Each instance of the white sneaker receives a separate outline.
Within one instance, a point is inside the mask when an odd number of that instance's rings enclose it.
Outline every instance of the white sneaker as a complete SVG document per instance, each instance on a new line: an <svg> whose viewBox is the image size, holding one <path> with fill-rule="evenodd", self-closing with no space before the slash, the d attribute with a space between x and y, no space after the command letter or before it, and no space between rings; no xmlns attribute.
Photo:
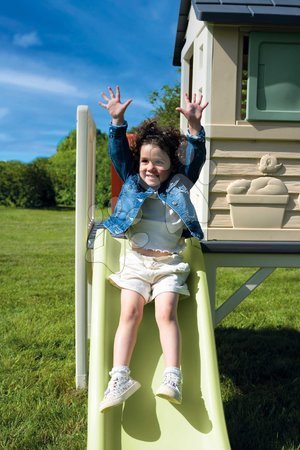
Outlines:
<svg viewBox="0 0 300 450"><path fill-rule="evenodd" d="M117 374L113 376L111 380L109 381L108 386L104 394L104 397L100 404L100 412L107 412L111 408L121 404L137 391L141 387L140 383L134 380L128 375Z"/></svg>
<svg viewBox="0 0 300 450"><path fill-rule="evenodd" d="M176 404L181 404L182 400L182 378L179 376L171 372L165 372L163 382L158 389L155 394L157 396L164 399Z"/></svg>

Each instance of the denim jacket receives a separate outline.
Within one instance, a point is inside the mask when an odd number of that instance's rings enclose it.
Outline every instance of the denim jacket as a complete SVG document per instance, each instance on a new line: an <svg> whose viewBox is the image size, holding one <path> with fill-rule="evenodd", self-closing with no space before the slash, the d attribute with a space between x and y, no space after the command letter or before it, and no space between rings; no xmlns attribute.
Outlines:
<svg viewBox="0 0 300 450"><path fill-rule="evenodd" d="M122 126L115 126L111 125L109 129L109 155L116 170L124 183L113 213L109 218L105 220L102 224L113 236L123 235L133 223L145 199L151 196L155 191L152 187L148 187L140 178L139 174L134 171L134 163L127 139L126 135L127 123ZM193 205L190 199L189 191L197 180L201 169L205 161L206 156L205 141L205 135L203 127L198 136L194 137L187 135L187 145L185 150L184 161L180 163L178 173L172 175L165 181L160 186L157 192L158 197L177 213L185 225L186 228L183 233L184 238L193 236L199 239L203 239L203 233L201 228Z"/></svg>

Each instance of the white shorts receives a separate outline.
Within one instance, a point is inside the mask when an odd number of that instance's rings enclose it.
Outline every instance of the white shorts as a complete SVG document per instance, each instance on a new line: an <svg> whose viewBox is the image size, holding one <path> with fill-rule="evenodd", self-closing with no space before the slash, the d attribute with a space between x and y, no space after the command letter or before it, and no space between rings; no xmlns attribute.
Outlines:
<svg viewBox="0 0 300 450"><path fill-rule="evenodd" d="M135 291L142 295L145 299L145 303L149 303L160 294L166 292L173 292L187 296L191 295L185 282L190 272L190 268L188 264L184 262L181 256L177 254L155 257L142 255L132 250L127 250L125 254L120 259L120 271L115 274L110 275L108 279L114 285L118 287Z"/></svg>

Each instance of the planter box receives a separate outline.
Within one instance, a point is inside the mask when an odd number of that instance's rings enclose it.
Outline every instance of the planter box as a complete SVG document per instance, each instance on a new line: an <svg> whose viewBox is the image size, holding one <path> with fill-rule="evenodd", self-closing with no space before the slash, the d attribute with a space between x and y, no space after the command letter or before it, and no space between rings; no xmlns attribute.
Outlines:
<svg viewBox="0 0 300 450"><path fill-rule="evenodd" d="M289 199L289 195L267 195L227 194L226 198L230 206L230 210L232 222L234 228L268 228L273 229L282 227L283 219L285 211L285 207Z"/></svg>

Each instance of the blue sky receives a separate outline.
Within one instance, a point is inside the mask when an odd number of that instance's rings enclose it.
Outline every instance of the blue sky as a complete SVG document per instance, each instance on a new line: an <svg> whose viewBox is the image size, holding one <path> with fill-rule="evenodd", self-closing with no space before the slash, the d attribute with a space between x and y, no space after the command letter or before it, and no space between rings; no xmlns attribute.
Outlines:
<svg viewBox="0 0 300 450"><path fill-rule="evenodd" d="M178 70L172 63L180 0L28 0L14 0L1 3L0 21L0 160L17 160L28 162L38 157L49 157L55 153L57 144L76 126L76 107L81 104L88 105L92 111L97 127L106 132L109 121L108 113L98 106L101 91L117 84L121 87L122 99L134 98L126 117L130 125L137 125L152 112L147 96L154 90L158 90L165 84L174 84L179 78Z"/></svg>

